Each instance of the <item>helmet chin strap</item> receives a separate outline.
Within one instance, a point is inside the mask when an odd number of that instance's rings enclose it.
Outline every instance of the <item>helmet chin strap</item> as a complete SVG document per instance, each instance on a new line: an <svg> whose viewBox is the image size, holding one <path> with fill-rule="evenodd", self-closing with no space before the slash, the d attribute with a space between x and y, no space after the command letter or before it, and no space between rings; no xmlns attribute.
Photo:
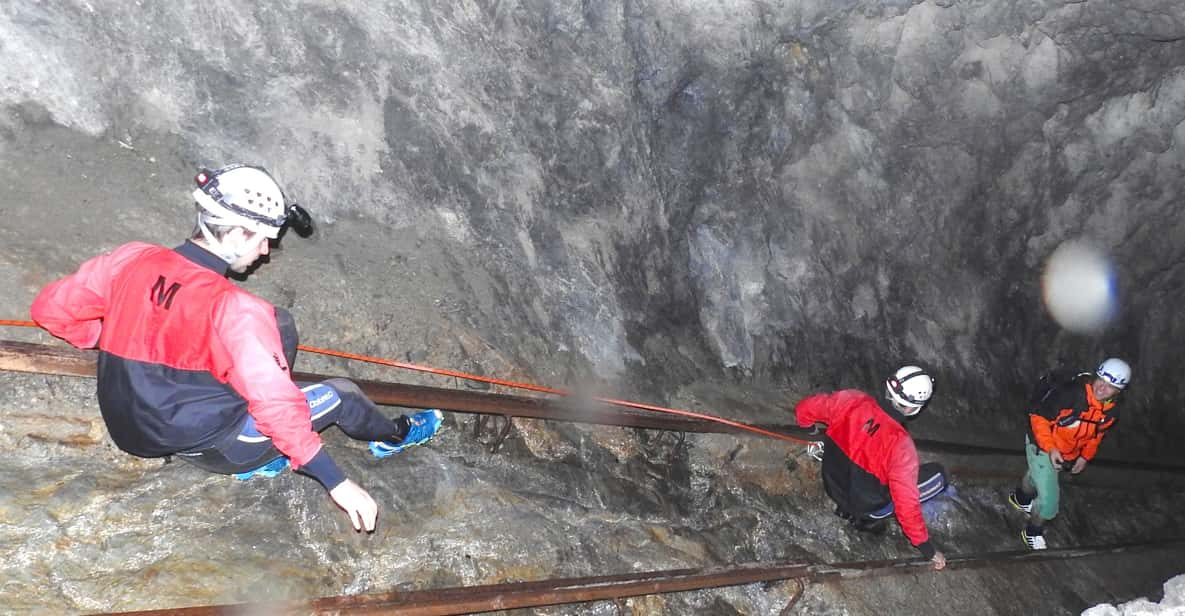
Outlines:
<svg viewBox="0 0 1185 616"><path fill-rule="evenodd" d="M201 214L198 215L197 225L211 251L229 264L235 261L246 253L233 250L225 246L222 241L218 240L208 228L205 223Z"/></svg>

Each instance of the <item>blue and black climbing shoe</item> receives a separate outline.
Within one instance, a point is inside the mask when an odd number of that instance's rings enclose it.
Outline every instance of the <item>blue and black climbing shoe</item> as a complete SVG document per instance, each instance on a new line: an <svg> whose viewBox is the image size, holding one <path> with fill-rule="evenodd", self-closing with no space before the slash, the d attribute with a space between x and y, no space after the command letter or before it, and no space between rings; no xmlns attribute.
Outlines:
<svg viewBox="0 0 1185 616"><path fill-rule="evenodd" d="M238 480L247 480L257 475L268 478L275 477L289 466L289 461L287 457L281 456L258 468L248 471L234 474L233 477Z"/></svg>
<svg viewBox="0 0 1185 616"><path fill-rule="evenodd" d="M442 428L443 414L438 410L432 409L419 412L409 416L403 416L407 424L407 431L404 437L398 443L390 441L370 441L369 448L372 454L377 458L384 458L403 451L408 448L420 445L432 439Z"/></svg>

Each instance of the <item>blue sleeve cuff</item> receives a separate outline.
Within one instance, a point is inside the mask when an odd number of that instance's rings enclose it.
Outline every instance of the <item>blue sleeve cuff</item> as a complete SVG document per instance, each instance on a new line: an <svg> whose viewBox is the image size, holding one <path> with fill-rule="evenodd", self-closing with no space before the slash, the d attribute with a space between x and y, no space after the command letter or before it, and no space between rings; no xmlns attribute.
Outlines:
<svg viewBox="0 0 1185 616"><path fill-rule="evenodd" d="M346 477L323 446L314 457L297 471L315 479L323 485L326 490L332 490L345 481Z"/></svg>

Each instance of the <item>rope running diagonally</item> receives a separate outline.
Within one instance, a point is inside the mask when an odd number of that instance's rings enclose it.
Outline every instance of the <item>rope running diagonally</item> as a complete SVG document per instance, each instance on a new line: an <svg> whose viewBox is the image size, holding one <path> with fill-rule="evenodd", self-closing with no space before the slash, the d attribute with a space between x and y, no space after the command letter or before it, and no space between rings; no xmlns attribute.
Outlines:
<svg viewBox="0 0 1185 616"><path fill-rule="evenodd" d="M569 397L572 392L556 388L477 375L448 369L438 368L305 345L298 345L300 351L427 373L446 376L518 389ZM812 442L765 429L760 427L713 415L691 411L611 398L593 397L592 400L612 405L692 418L722 424L738 429L785 441L808 446ZM34 321L0 319L0 326L27 327L38 327Z"/></svg>

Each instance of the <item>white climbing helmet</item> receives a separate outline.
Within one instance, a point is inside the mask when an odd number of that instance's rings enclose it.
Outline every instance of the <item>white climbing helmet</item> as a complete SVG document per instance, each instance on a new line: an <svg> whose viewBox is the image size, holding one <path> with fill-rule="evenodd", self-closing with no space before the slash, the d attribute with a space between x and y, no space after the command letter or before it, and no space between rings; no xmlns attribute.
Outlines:
<svg viewBox="0 0 1185 616"><path fill-rule="evenodd" d="M1117 358L1108 358L1099 365L1096 370L1096 375L1100 378L1106 381L1118 389L1122 390L1128 385L1131 375L1131 369L1128 363L1121 359Z"/></svg>
<svg viewBox="0 0 1185 616"><path fill-rule="evenodd" d="M912 413L906 412L907 415L915 414L926 404L933 394L933 379L920 367L913 365L907 365L897 370L894 375L886 379L886 391L888 396L895 404L908 409L915 409Z"/></svg>
<svg viewBox="0 0 1185 616"><path fill-rule="evenodd" d="M272 239L276 239L287 220L287 210L283 193L274 179L264 168L241 164L232 164L213 171L203 169L194 177L198 187L193 193L193 198L205 215L203 219L208 224L244 227Z"/></svg>

